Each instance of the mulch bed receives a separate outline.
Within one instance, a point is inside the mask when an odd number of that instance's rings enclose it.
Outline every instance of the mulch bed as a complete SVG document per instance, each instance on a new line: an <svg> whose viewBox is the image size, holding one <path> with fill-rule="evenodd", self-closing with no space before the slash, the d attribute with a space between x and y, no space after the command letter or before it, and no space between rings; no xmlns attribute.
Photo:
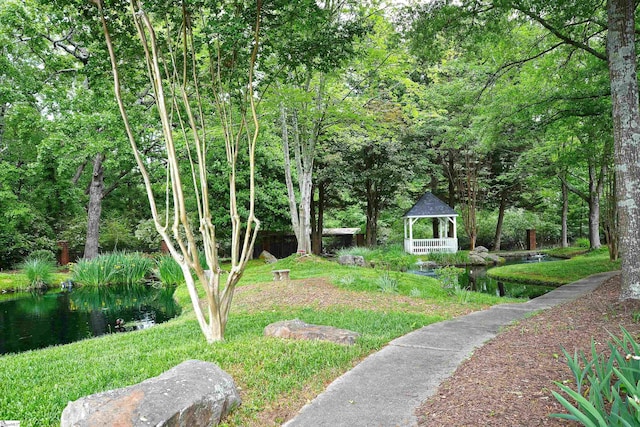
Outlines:
<svg viewBox="0 0 640 427"><path fill-rule="evenodd" d="M571 380L572 376L562 352L562 347L572 354L577 350L590 351L592 338L599 351L605 350L611 333L621 336L621 325L635 336L640 335L640 324L634 320L634 313L640 313L640 301L619 301L620 289L620 279L617 275L591 293L574 301L550 309L516 323L474 352L471 358L462 363L453 375L442 384L435 395L421 405L416 411L420 426L563 426L579 424L548 416L552 413L566 412L551 394L552 390L559 390L553 381Z"/></svg>

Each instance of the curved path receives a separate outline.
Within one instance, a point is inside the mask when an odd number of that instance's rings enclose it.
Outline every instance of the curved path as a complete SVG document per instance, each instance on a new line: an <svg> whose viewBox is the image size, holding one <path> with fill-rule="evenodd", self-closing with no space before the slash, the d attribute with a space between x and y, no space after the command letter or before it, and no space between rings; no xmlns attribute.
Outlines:
<svg viewBox="0 0 640 427"><path fill-rule="evenodd" d="M374 427L405 426L414 426L418 423L413 411L424 401L435 393L440 383L455 371L458 365L472 354L473 350L497 335L501 328L532 313L575 299L593 290L619 272L608 272L594 275L576 282L562 286L542 296L521 304L503 304L450 320L429 325L392 341L380 351L368 357L355 367L331 383L326 390L301 409L296 417L284 424L285 427L358 426Z"/></svg>

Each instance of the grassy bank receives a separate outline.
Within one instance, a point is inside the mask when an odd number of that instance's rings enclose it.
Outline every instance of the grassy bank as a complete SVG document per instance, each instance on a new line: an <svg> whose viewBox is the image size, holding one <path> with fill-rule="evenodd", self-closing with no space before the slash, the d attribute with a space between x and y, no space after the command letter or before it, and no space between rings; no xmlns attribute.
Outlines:
<svg viewBox="0 0 640 427"><path fill-rule="evenodd" d="M29 285L29 280L26 274L19 272L10 272L8 273L0 273L0 293L3 291L24 291ZM60 283L69 277L69 273L53 273L51 283L51 287L59 287Z"/></svg>
<svg viewBox="0 0 640 427"><path fill-rule="evenodd" d="M596 273L616 270L620 268L620 261L613 262L609 261L608 249L604 248L599 250L576 256L567 260L533 263L508 265L491 269L486 273L493 278L510 282L516 282L543 285L558 286L572 282Z"/></svg>
<svg viewBox="0 0 640 427"><path fill-rule="evenodd" d="M20 420L22 426L56 426L67 401L104 390L126 386L159 374L187 359L197 359L215 362L232 375L242 390L243 405L228 419L228 426L272 425L282 421L278 414L297 409L324 388L327 383L394 338L428 324L507 300L483 294L472 294L462 301L455 295L449 297L436 280L402 273L391 273L391 278L398 281L395 291L384 293L379 290L380 277L389 273L378 270L343 267L331 262L308 257L299 259L288 258L272 266L254 262L244 275L229 322L225 342L212 345L205 342L196 324L185 287L179 287L175 295L185 310L180 317L150 329L123 334L115 334L31 352L0 356L0 419ZM269 322L297 318L310 323L325 324L356 331L362 334L356 345L348 347L327 343L279 340L263 337L263 329ZM295 295L308 289L320 277L327 278L334 284L316 288L333 293L345 293L346 304L326 304L327 295L319 295L316 300L298 301ZM272 282L271 269L290 268L292 280L305 279L286 284ZM266 306L255 303L260 296L273 291L278 286L280 298L272 297ZM352 302L357 296L359 304Z"/></svg>

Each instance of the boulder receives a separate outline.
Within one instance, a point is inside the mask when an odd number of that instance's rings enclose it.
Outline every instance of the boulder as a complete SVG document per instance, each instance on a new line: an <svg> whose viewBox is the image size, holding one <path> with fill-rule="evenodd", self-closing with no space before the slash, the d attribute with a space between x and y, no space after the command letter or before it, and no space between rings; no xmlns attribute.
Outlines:
<svg viewBox="0 0 640 427"><path fill-rule="evenodd" d="M118 426L140 427L145 426L211 426L216 425L241 403L238 391L232 378L213 363L195 360L188 360L158 376L128 387L108 391L84 397L68 403L61 416L61 427Z"/></svg>
<svg viewBox="0 0 640 427"><path fill-rule="evenodd" d="M342 265L354 266L358 266L362 267L366 266L366 261L365 263L364 257L355 255L340 255L338 259L338 263Z"/></svg>
<svg viewBox="0 0 640 427"><path fill-rule="evenodd" d="M479 253L486 253L490 251L486 248L487 247L482 246L477 246L474 250L474 252Z"/></svg>
<svg viewBox="0 0 640 427"><path fill-rule="evenodd" d="M497 255L488 253L484 253L480 255L484 258L484 259L492 262L496 264L500 262L501 262L501 258Z"/></svg>
<svg viewBox="0 0 640 427"><path fill-rule="evenodd" d="M471 264L476 265L486 265L487 263L486 259L481 256L478 254L473 254L471 251L468 256L471 263Z"/></svg>
<svg viewBox="0 0 640 427"><path fill-rule="evenodd" d="M267 251L265 250L263 250L259 256L259 258L264 260L267 264L272 264L277 262L278 260L276 257Z"/></svg>
<svg viewBox="0 0 640 427"><path fill-rule="evenodd" d="M264 336L303 340L322 340L329 341L340 344L353 345L359 336L358 332L327 326L308 324L298 319L287 320L274 323L267 326L264 331Z"/></svg>

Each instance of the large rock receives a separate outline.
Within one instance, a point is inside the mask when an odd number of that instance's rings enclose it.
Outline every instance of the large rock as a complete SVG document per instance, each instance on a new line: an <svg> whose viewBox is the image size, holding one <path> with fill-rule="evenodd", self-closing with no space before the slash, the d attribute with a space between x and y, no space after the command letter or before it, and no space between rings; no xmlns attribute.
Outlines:
<svg viewBox="0 0 640 427"><path fill-rule="evenodd" d="M211 426L216 425L242 402L232 378L215 364L196 360L188 360L158 376L128 387L104 392L88 396L69 403L62 413L61 420L61 427L71 427L121 426L134 427L151 426L164 427Z"/></svg>
<svg viewBox="0 0 640 427"><path fill-rule="evenodd" d="M274 323L267 326L264 331L264 335L282 338L306 340L324 340L334 342L340 344L353 345L359 334L355 332L343 329L327 326L308 324L298 319L287 320Z"/></svg>
<svg viewBox="0 0 640 427"><path fill-rule="evenodd" d="M259 256L259 258L264 260L267 264L272 264L277 262L278 260L276 257L267 251L265 250L263 250Z"/></svg>
<svg viewBox="0 0 640 427"><path fill-rule="evenodd" d="M476 248L475 246L474 252L479 253L485 253L490 251L485 247L483 246L477 246Z"/></svg>
<svg viewBox="0 0 640 427"><path fill-rule="evenodd" d="M364 257L355 255L340 255L338 259L338 263L342 265L357 266L364 267L366 264Z"/></svg>
<svg viewBox="0 0 640 427"><path fill-rule="evenodd" d="M474 265L486 265L487 263L486 259L478 254L473 254L475 253L470 252L468 256L470 262Z"/></svg>

